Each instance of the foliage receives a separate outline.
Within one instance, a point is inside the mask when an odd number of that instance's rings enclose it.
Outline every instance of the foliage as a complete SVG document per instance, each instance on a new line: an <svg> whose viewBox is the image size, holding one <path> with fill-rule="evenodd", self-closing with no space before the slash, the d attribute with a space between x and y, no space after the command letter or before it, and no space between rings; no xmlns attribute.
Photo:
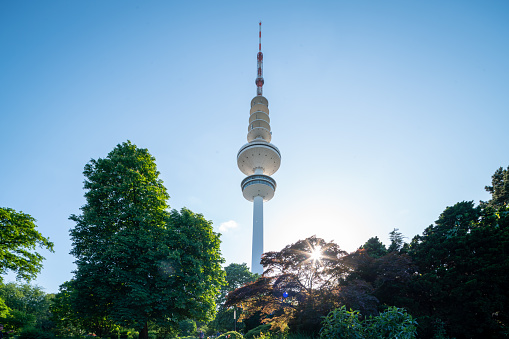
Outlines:
<svg viewBox="0 0 509 339"><path fill-rule="evenodd" d="M31 327L35 327L36 321L36 315L19 310L11 310L7 316L3 320L6 330L10 330L17 331L23 328Z"/></svg>
<svg viewBox="0 0 509 339"><path fill-rule="evenodd" d="M364 315L374 315L378 313L378 304L397 304L401 303L401 298L400 291L407 285L416 269L411 259L407 254L401 254L395 251L389 253L383 256L375 258L368 254L365 249L361 249L346 256L344 260L352 270L348 277L345 279L346 283L341 292L341 303L348 308L359 310Z"/></svg>
<svg viewBox="0 0 509 339"><path fill-rule="evenodd" d="M320 339L363 339L363 328L362 322L359 318L360 312L358 311L347 310L345 306L341 306L343 307L335 309L328 314L323 321L321 330L320 331Z"/></svg>
<svg viewBox="0 0 509 339"><path fill-rule="evenodd" d="M230 331L223 334L216 338L219 339L243 339L244 337L239 333L235 331Z"/></svg>
<svg viewBox="0 0 509 339"><path fill-rule="evenodd" d="M275 339L314 339L319 337L299 332L285 333L272 333L270 332L266 334L265 335L266 338Z"/></svg>
<svg viewBox="0 0 509 339"><path fill-rule="evenodd" d="M227 293L239 288L248 283L256 280L259 274L251 273L246 263L239 264L231 263L230 265L226 266L224 270L226 275L226 284L221 287L220 293L217 299L217 303L219 306L218 311L213 321L208 324L211 329L215 332L218 331L222 332L236 330L242 331L245 327L245 322L235 322L234 317L234 309L230 307L225 307L224 304ZM236 308L237 318L238 319L242 311L240 308Z"/></svg>
<svg viewBox="0 0 509 339"><path fill-rule="evenodd" d="M1 319L6 316L9 312L9 308L5 303L5 302L0 295L0 319Z"/></svg>
<svg viewBox="0 0 509 339"><path fill-rule="evenodd" d="M211 223L199 215L185 209L168 212L166 189L159 178L154 159L146 149L141 149L128 142L117 146L105 159L91 160L85 167L85 196L87 203L81 208L82 214L69 217L77 224L70 232L73 243L72 253L76 258L77 269L73 280L69 283L72 290L70 300L73 311L87 322L100 322L138 329L142 338L148 337L148 322L152 321L159 326L177 326L179 321L186 319L209 320L215 312L215 297L223 280L219 247L219 236L213 232Z"/></svg>
<svg viewBox="0 0 509 339"><path fill-rule="evenodd" d="M388 252L399 252L403 247L404 243L403 238L404 238L402 233L398 231L397 227L394 230L389 233L391 242L391 244L388 249Z"/></svg>
<svg viewBox="0 0 509 339"><path fill-rule="evenodd" d="M507 169L500 168L496 170L492 177L492 186L486 186L485 189L492 195L492 199L487 203L493 207L498 207L507 206L509 203L509 165Z"/></svg>
<svg viewBox="0 0 509 339"><path fill-rule="evenodd" d="M26 327L19 333L18 338L19 339L54 339L55 337L53 333L32 327Z"/></svg>
<svg viewBox="0 0 509 339"><path fill-rule="evenodd" d="M285 334L284 339L313 339L316 337L303 333L297 332L295 333L289 333Z"/></svg>
<svg viewBox="0 0 509 339"><path fill-rule="evenodd" d="M181 336L187 336L191 335L195 333L197 329L196 323L194 320L190 319L186 319L179 322L179 331Z"/></svg>
<svg viewBox="0 0 509 339"><path fill-rule="evenodd" d="M224 269L226 276L226 284L221 287L221 293L217 304L223 304L226 300L226 295L230 292L236 289L241 287L247 283L255 281L259 276L257 273L251 273L246 263L239 264L235 263L231 263L231 264L225 267Z"/></svg>
<svg viewBox="0 0 509 339"><path fill-rule="evenodd" d="M40 329L49 330L53 327L53 323L50 319L51 316L50 311L51 300L55 297L51 294L46 294L41 287L28 284L8 283L4 285L0 285L0 299L6 300L5 301L6 306L15 311L18 311L10 315L15 317L11 320L15 323L23 322L27 317L32 318L32 315L35 319L33 325Z"/></svg>
<svg viewBox="0 0 509 339"><path fill-rule="evenodd" d="M385 311L374 317L370 316L364 320L360 320L360 311L348 311L344 305L342 307L331 311L324 320L320 335L320 339L340 339L344 338L353 339L361 339L366 338L379 339L388 339L392 338L405 339L409 339L416 338L417 332L416 328L417 322L405 310L395 307L390 307Z"/></svg>
<svg viewBox="0 0 509 339"><path fill-rule="evenodd" d="M239 305L243 308L242 319L260 312L263 322L271 324L273 329L285 330L289 326L294 331L318 332L322 316L326 315L329 311L337 306L339 284L350 269L342 261L346 253L336 244L314 236L287 246L279 252L268 252L263 255L261 262L265 270L263 275L254 282L248 284L228 294L226 306ZM321 252L320 257L314 257L313 252Z"/></svg>
<svg viewBox="0 0 509 339"><path fill-rule="evenodd" d="M267 333L270 332L271 326L270 324L264 324L252 329L245 334L244 337L246 339L250 339L260 337L263 333Z"/></svg>
<svg viewBox="0 0 509 339"><path fill-rule="evenodd" d="M256 339L289 339L289 338L288 334L279 332L273 333L275 332L266 331L268 332L262 332L254 337ZM306 339L308 338L306 337L305 337Z"/></svg>
<svg viewBox="0 0 509 339"><path fill-rule="evenodd" d="M359 249L364 249L369 256L374 258L378 258L386 254L387 254L387 250L384 244L380 241L378 237L373 237L367 240L366 243Z"/></svg>
<svg viewBox="0 0 509 339"><path fill-rule="evenodd" d="M15 272L17 279L22 279L29 281L34 278L40 271L42 267L43 256L34 250L39 247L53 252L53 243L36 230L35 219L31 216L22 212L17 212L10 208L0 207L0 276L9 271Z"/></svg>
<svg viewBox="0 0 509 339"><path fill-rule="evenodd" d="M508 310L509 300L509 292L506 287L509 276L509 208L504 206L495 208L487 204L475 207L473 202L460 202L451 207L447 207L436 222L425 230L422 236L415 236L410 246L410 254L417 265L419 274L414 277L408 289L413 299L409 306L413 314L426 320L425 326L421 326L422 335L431 336L433 331L433 324L444 319L446 332L451 336L460 337L499 337L509 322Z"/></svg>
<svg viewBox="0 0 509 339"><path fill-rule="evenodd" d="M365 320L365 325L364 332L366 338L371 338L376 339L381 338L388 338L409 339L416 338L417 334L417 323L415 319L403 309L395 307L389 307L389 308L375 317L371 317Z"/></svg>
<svg viewBox="0 0 509 339"><path fill-rule="evenodd" d="M71 301L72 295L75 292L70 282L64 282L59 288L59 292L56 294L50 307L52 318L56 326L55 331L57 335L64 337L76 337L85 333L86 329L90 329L94 332L101 333L104 331L96 331L94 324L89 324L86 327L85 323L91 318L83 318L79 316L77 312L73 310Z"/></svg>
<svg viewBox="0 0 509 339"><path fill-rule="evenodd" d="M230 307L231 308L221 306L218 310L214 320L208 323L209 328L214 332L220 331L221 332L232 331L236 329L238 331L244 331L245 327L245 322L238 322L237 320L241 313L241 309L237 307ZM234 319L234 308L236 309L237 319Z"/></svg>

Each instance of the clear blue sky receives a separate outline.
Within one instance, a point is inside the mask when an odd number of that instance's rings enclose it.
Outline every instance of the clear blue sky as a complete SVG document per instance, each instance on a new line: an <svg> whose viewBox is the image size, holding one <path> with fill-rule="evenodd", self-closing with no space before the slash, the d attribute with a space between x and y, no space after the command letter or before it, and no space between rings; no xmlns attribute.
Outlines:
<svg viewBox="0 0 509 339"><path fill-rule="evenodd" d="M264 94L269 101L274 143L282 152L282 168L273 176L279 184L274 199L265 205L265 250L276 250L315 233L351 252L375 235L388 244L388 233L395 227L410 239L436 220L445 207L464 200L486 200L490 197L484 190L496 168L509 165L508 129L509 123L509 1L137 1L23 1L5 0L0 2L0 205L34 215L41 233L55 242L55 254L45 252L44 268L35 283L54 293L60 284L71 278L74 267L68 230L74 226L67 218L84 204L82 167L92 158L104 157L119 143L128 140L152 152L170 195L171 208L187 207L213 221L215 229L232 225L222 231L222 251L227 263L250 263L252 204L243 199L239 184L244 177L235 164L237 151L246 141L250 99L256 94L255 84L258 20L263 21Z"/></svg>

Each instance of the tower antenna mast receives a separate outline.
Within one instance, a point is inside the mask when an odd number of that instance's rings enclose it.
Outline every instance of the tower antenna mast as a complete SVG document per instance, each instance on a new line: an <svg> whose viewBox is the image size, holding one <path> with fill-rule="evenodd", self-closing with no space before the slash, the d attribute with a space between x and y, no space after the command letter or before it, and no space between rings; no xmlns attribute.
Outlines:
<svg viewBox="0 0 509 339"><path fill-rule="evenodd" d="M255 81L257 88L257 95L262 95L262 87L264 83L263 74L263 54L261 51L261 20L259 23L259 50L257 54L257 77Z"/></svg>

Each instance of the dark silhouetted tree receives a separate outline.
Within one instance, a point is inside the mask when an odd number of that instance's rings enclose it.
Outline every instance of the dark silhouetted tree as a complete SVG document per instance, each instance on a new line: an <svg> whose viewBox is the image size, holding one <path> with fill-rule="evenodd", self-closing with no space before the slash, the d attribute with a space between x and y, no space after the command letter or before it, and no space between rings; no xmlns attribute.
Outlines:
<svg viewBox="0 0 509 339"><path fill-rule="evenodd" d="M346 254L338 245L313 236L290 245L278 252L270 252L263 254L261 262L264 268L264 274L255 281L228 294L226 306L241 305L244 311L244 317L260 312L264 322L271 323L273 328L285 329L289 326L292 331L318 332L322 317L339 304L339 284L351 270L341 261Z"/></svg>
<svg viewBox="0 0 509 339"><path fill-rule="evenodd" d="M492 177L492 186L486 186L485 189L492 195L492 199L487 203L490 205L496 207L500 207L509 204L509 165L507 169L500 168L496 170Z"/></svg>
<svg viewBox="0 0 509 339"><path fill-rule="evenodd" d="M431 336L433 323L443 323L448 334L457 338L497 338L502 336L503 328L509 324L508 318L509 293L506 286L509 277L509 209L503 206L496 209L490 206L474 206L473 202L461 202L451 207L447 207L436 222L425 230L422 236L415 236L410 245L410 254L419 269L411 284L415 303L411 308L411 312L420 317L424 336Z"/></svg>
<svg viewBox="0 0 509 339"><path fill-rule="evenodd" d="M380 241L378 237L372 237L360 248L364 249L366 251L365 253L374 258L378 258L386 254L387 254L387 249L384 244Z"/></svg>

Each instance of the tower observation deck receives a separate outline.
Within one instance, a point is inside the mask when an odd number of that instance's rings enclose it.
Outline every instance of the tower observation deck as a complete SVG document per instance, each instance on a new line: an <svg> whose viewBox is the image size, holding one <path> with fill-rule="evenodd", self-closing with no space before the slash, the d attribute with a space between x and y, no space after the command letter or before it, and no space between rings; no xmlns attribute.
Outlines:
<svg viewBox="0 0 509 339"><path fill-rule="evenodd" d="M270 177L273 174L279 169L281 160L281 154L277 147L271 144L272 135L269 116L268 101L262 94L262 87L264 83L263 74L263 55L261 51L261 23L260 21L259 46L259 50L257 56L257 77L255 81L257 88L257 94L251 101L251 105L247 137L248 143L242 146L237 155L237 163L239 168L247 177L241 182L241 186L244 198L254 203L253 216L252 260L251 267L251 272L262 274L264 269L259 262L263 253L263 202L267 202L273 198L276 187L276 181Z"/></svg>

